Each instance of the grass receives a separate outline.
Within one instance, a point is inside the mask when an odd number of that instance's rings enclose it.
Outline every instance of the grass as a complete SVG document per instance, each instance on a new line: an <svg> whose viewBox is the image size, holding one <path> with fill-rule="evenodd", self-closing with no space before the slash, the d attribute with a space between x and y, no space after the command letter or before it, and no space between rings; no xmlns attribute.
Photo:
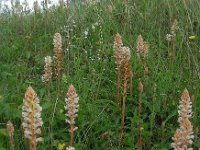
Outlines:
<svg viewBox="0 0 200 150"><path fill-rule="evenodd" d="M47 14L40 12L36 14L18 15L13 16L2 14L0 18L0 113L0 149L10 149L9 136L6 129L6 123L11 120L15 128L14 136L15 144L15 149L28 149L28 142L24 137L21 123L22 119L21 114L24 94L29 84L34 88L40 99L40 103L43 109L42 116L44 122L42 135L44 138L44 143L37 145L38 149L58 149L59 144L69 145L70 137L68 132L66 132L69 127L65 122L66 117L64 108L66 93L69 85L73 84L79 96L79 110L76 122L78 129L75 133L74 142L75 148L79 150L96 150L107 149L111 150L126 149L136 149L138 133L137 124L139 121L143 130L140 132L143 139L143 149L156 149L161 150L170 149L171 139L175 132L178 125L177 119L178 119L177 107L182 91L187 88L193 100L193 117L191 121L193 125L195 137L193 147L197 150L200 146L199 131L200 97L200 55L199 51L200 23L199 19L200 9L200 3L196 0L170 0L157 0L151 1L143 0L132 2L131 0L128 5L124 5L121 0L117 0L113 3L106 0L99 3L86 7L76 3L68 10L58 7L49 9ZM117 82L116 73L116 67L113 47L114 41L114 37L117 32L121 34L124 45L130 47L133 75L133 97L128 96L126 101L125 124L125 137L123 143L119 146L119 141L121 117L121 108L116 105L116 86ZM56 32L60 32L63 39L63 67L61 81L61 95L58 101L55 116L52 121L53 108L57 98L56 85L56 78L54 72L51 81L51 101L48 100L46 84L42 83L41 76L43 74L44 58L48 55L53 57L53 37ZM138 65L136 50L136 43L139 33L150 46L147 64L148 64L149 72L147 77L138 77L138 73L141 69ZM166 34L170 33L170 29L175 17L178 22L178 28L176 38L176 53L173 63L169 63L168 53L173 50L172 43L166 40ZM140 81L144 84L144 90L142 96L142 114L138 116L138 99L139 94L138 85ZM193 40L188 39L190 35L195 35L197 39ZM112 12L108 9L112 6Z"/></svg>

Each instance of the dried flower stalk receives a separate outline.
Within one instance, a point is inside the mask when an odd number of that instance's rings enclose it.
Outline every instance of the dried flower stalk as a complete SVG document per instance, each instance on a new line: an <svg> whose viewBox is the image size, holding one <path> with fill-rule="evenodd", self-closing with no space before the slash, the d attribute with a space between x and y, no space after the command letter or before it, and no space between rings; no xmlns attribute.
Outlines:
<svg viewBox="0 0 200 150"><path fill-rule="evenodd" d="M48 92L48 97L50 100L50 81L52 74L52 60L50 56L46 56L45 58L45 62L44 71L45 72L42 76L42 81L46 83L47 84Z"/></svg>
<svg viewBox="0 0 200 150"><path fill-rule="evenodd" d="M25 137L29 139L30 145L30 150L36 150L36 146L38 142L42 142L43 140L43 138L41 137L36 137L40 135L41 135L41 128L43 124L43 122L41 116L42 107L39 104L39 98L38 98L36 93L35 92L32 88L33 87L29 86L25 94L25 96L23 100L22 114L23 120L22 125L24 129L24 131Z"/></svg>
<svg viewBox="0 0 200 150"><path fill-rule="evenodd" d="M78 113L77 115L79 105L78 104L79 98L73 85L70 85L68 90L67 95L68 98L65 99L66 104L65 109L67 110L66 117L67 115L66 124L67 122L70 126L70 131L69 129L70 135L70 146L74 145L73 144L74 138L74 131L78 129L79 128L75 126L75 120L78 115Z"/></svg>
<svg viewBox="0 0 200 150"><path fill-rule="evenodd" d="M193 132L193 127L189 119L192 117L192 103L190 98L189 93L187 89L186 88L182 94L179 106L179 112L178 110L179 116L178 121L180 125L180 128L176 130L174 137L172 137L173 142L174 141L171 145L175 150L185 150L190 149L192 150L191 146L193 142L194 137Z"/></svg>
<svg viewBox="0 0 200 150"><path fill-rule="evenodd" d="M124 135L124 129L125 121L124 123L125 117L125 103L127 95L127 91L129 87L130 89L130 83L132 79L132 74L131 61L130 63L131 56L130 49L127 47L122 47L123 53L123 62L122 66L123 80L123 96L122 111L122 115L121 130L121 139L123 139Z"/></svg>
<svg viewBox="0 0 200 150"><path fill-rule="evenodd" d="M8 121L7 124L7 128L9 135L11 147L11 150L14 150L14 141L13 137L14 133L14 127L11 121Z"/></svg>
<svg viewBox="0 0 200 150"><path fill-rule="evenodd" d="M56 61L55 73L57 78L57 95L59 98L60 94L60 82L61 78L62 64L62 38L60 33L55 33L53 41L54 47L54 53Z"/></svg>
<svg viewBox="0 0 200 150"><path fill-rule="evenodd" d="M115 51L114 54L115 58L115 62L117 66L117 89L116 100L117 104L119 104L120 96L120 92L121 76L121 65L123 60L122 59L122 45L123 45L120 34L118 32L115 37L114 46Z"/></svg>

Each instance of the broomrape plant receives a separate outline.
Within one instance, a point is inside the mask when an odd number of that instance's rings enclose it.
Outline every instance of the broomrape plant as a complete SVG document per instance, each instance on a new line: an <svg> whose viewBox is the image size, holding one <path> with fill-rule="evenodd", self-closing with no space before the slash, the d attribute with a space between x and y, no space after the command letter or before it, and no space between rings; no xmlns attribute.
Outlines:
<svg viewBox="0 0 200 150"><path fill-rule="evenodd" d="M52 74L52 61L51 56L46 56L45 59L44 74L42 76L42 81L47 84L48 92L48 98L50 98L50 81Z"/></svg>
<svg viewBox="0 0 200 150"><path fill-rule="evenodd" d="M57 79L57 95L59 98L60 94L60 82L61 78L62 64L62 52L63 54L62 49L62 38L60 33L55 33L53 41L54 49L55 63L56 63L55 72Z"/></svg>
<svg viewBox="0 0 200 150"><path fill-rule="evenodd" d="M66 115L67 116L66 123L68 123L70 126L70 131L69 129L70 135L70 146L66 149L69 150L73 150L74 148L72 147L74 139L74 131L78 129L79 128L75 126L75 119L77 118L78 114L77 115L79 105L78 104L79 98L73 85L70 85L67 93L67 98L65 100L66 103L65 108L67 112Z"/></svg>
<svg viewBox="0 0 200 150"><path fill-rule="evenodd" d="M174 141L171 145L174 150L192 150L193 148L191 147L193 142L194 137L193 132L193 127L189 119L192 117L192 103L190 98L189 93L187 89L185 89L182 94L181 99L179 103L179 108L178 112L179 116L178 121L180 125L180 128L177 129L174 135L174 137L172 137L173 142Z"/></svg>
<svg viewBox="0 0 200 150"><path fill-rule="evenodd" d="M30 150L36 150L36 146L38 142L42 142L43 140L43 138L41 137L37 137L41 135L41 128L43 124L43 122L41 116L42 107L39 104L39 98L38 98L36 93L30 85L26 91L25 96L23 100L22 115L23 120L22 124L23 130L24 128L24 133L25 137L29 139Z"/></svg>
<svg viewBox="0 0 200 150"><path fill-rule="evenodd" d="M14 133L14 127L11 121L8 121L7 124L7 128L9 135L11 147L11 150L14 150L14 141L13 137Z"/></svg>

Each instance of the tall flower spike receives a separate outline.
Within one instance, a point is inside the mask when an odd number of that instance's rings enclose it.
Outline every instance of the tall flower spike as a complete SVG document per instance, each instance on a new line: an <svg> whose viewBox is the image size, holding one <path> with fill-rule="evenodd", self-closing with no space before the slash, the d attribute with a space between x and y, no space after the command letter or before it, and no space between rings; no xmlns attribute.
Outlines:
<svg viewBox="0 0 200 150"><path fill-rule="evenodd" d="M14 150L14 141L13 137L14 133L14 127L11 121L8 121L7 124L7 128L9 135L11 147L11 150Z"/></svg>
<svg viewBox="0 0 200 150"><path fill-rule="evenodd" d="M48 93L48 97L50 100L50 81L52 74L52 60L50 56L46 56L45 58L45 62L44 71L45 72L42 76L42 81L46 83L47 83Z"/></svg>
<svg viewBox="0 0 200 150"><path fill-rule="evenodd" d="M174 142L170 145L176 150L184 149L188 149L192 150L191 146L193 142L194 137L193 132L193 127L189 119L192 117L192 103L190 99L189 93L187 89L186 88L182 94L179 106L179 112L178 110L179 116L178 121L180 125L180 126L179 130L178 128L173 138L172 139Z"/></svg>
<svg viewBox="0 0 200 150"><path fill-rule="evenodd" d="M139 35L137 39L137 51L136 52L139 59L142 55L144 51L144 43L142 35Z"/></svg>
<svg viewBox="0 0 200 150"><path fill-rule="evenodd" d="M22 125L24 129L24 131L25 137L29 139L30 145L30 150L36 150L36 146L37 142L42 142L43 140L43 138L41 137L37 137L41 135L41 128L43 124L43 122L41 116L42 107L39 104L39 98L38 98L36 93L35 92L32 88L33 87L29 86L25 94L25 96L23 100L22 115L23 120Z"/></svg>
<svg viewBox="0 0 200 150"><path fill-rule="evenodd" d="M121 131L121 140L123 139L124 133L124 129L125 121L124 123L125 117L125 103L127 95L127 92L128 88L132 88L132 82L131 84L132 78L132 72L130 59L131 57L130 49L128 47L124 47L122 48L123 50L123 62L122 66L123 80L123 97L122 110L122 114Z"/></svg>
<svg viewBox="0 0 200 150"><path fill-rule="evenodd" d="M144 44L143 50L144 56L144 58L147 58L148 57L149 49L149 44L145 43Z"/></svg>
<svg viewBox="0 0 200 150"><path fill-rule="evenodd" d="M122 53L122 45L123 45L120 34L118 32L115 37L114 44L114 51L115 49L114 54L115 58L115 62L117 66L117 89L116 100L117 104L119 104L120 96L120 92L121 76L121 65L123 60L122 57L123 59L122 55L123 51Z"/></svg>
<svg viewBox="0 0 200 150"><path fill-rule="evenodd" d="M75 126L75 120L78 115L78 113L77 115L79 105L78 104L79 98L73 85L70 85L68 90L67 95L68 98L65 99L66 104L65 108L67 112L66 115L67 116L66 123L68 123L70 126L70 131L69 129L70 135L70 146L74 145L73 144L74 136L74 131L78 129L79 128Z"/></svg>
<svg viewBox="0 0 200 150"><path fill-rule="evenodd" d="M52 74L52 61L51 56L46 56L45 59L44 74L42 76L42 81L46 83L50 81Z"/></svg>
<svg viewBox="0 0 200 150"><path fill-rule="evenodd" d="M55 33L53 41L54 49L54 53L56 61L55 73L57 78L57 94L59 98L60 95L60 82L61 78L62 64L62 38L60 34L61 33Z"/></svg>

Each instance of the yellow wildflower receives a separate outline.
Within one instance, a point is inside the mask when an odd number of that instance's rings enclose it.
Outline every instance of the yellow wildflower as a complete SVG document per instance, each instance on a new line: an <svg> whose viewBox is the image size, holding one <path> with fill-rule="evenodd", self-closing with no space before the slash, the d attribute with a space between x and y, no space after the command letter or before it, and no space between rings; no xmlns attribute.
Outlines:
<svg viewBox="0 0 200 150"><path fill-rule="evenodd" d="M31 40L32 38L32 36L28 35L24 37L26 38L24 39Z"/></svg>
<svg viewBox="0 0 200 150"><path fill-rule="evenodd" d="M64 150L65 144L66 143L59 143L58 146L58 150Z"/></svg>
<svg viewBox="0 0 200 150"><path fill-rule="evenodd" d="M76 40L76 36L74 36L76 35L72 36L72 40Z"/></svg>
<svg viewBox="0 0 200 150"><path fill-rule="evenodd" d="M196 36L195 35L191 35L190 37L189 35L189 40L195 40L196 38Z"/></svg>

